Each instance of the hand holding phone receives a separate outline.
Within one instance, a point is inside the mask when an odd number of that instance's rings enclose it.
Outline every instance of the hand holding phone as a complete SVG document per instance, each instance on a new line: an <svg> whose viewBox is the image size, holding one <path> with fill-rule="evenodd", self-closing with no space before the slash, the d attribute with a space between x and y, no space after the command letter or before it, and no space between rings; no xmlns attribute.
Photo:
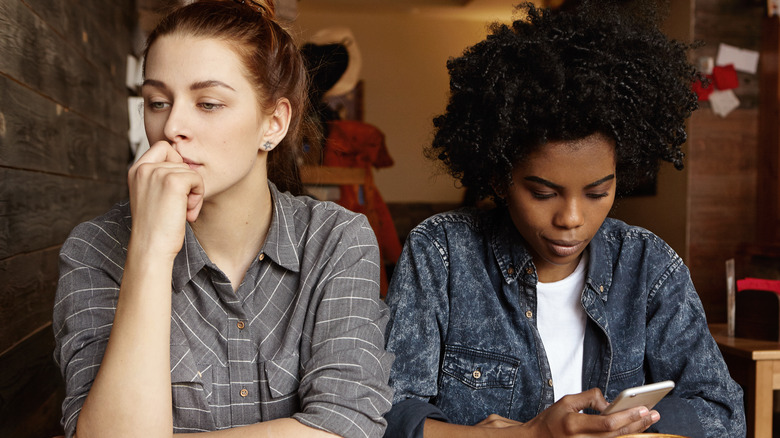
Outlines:
<svg viewBox="0 0 780 438"><path fill-rule="evenodd" d="M661 382L626 389L619 394L615 399L601 414L606 415L628 409L640 406L644 406L650 409L664 397L669 392L674 388L674 382L670 380Z"/></svg>

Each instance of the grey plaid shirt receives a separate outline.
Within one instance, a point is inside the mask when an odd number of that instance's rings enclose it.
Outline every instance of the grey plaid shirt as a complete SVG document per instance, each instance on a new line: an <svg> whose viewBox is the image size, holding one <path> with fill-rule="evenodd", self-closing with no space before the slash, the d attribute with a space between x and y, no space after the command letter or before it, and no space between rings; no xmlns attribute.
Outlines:
<svg viewBox="0 0 780 438"><path fill-rule="evenodd" d="M235 293L228 278L210 261L188 225L184 244L174 263L172 287L171 338L171 373L175 432L196 432L222 429L291 416L302 423L348 437L381 437L386 424L382 415L390 408L391 390L387 384L392 356L384 350L384 329L388 319L387 307L379 298L379 256L375 237L365 217L348 211L336 205L281 193L270 183L274 204L273 218L265 244ZM63 424L68 438L74 434L77 418L102 360L111 329L130 236L131 221L129 203L118 204L105 215L77 226L61 249L60 276L54 308L53 327L56 340L55 357L66 381L67 394L63 406Z"/></svg>

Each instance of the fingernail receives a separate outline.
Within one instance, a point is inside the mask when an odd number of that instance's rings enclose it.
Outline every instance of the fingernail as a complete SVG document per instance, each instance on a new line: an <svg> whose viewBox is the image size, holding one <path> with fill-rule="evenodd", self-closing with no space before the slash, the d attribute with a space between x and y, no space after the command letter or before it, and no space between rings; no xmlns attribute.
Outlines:
<svg viewBox="0 0 780 438"><path fill-rule="evenodd" d="M641 417L647 416L649 412L649 411L646 407L642 406L644 407L640 407L639 412Z"/></svg>
<svg viewBox="0 0 780 438"><path fill-rule="evenodd" d="M651 414L651 418L654 422L659 420L660 419L660 415L658 412L654 411Z"/></svg>

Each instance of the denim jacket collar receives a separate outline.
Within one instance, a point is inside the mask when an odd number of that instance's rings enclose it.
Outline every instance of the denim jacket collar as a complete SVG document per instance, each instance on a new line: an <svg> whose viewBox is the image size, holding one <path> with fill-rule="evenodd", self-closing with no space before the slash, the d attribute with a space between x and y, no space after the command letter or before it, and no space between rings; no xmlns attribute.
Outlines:
<svg viewBox="0 0 780 438"><path fill-rule="evenodd" d="M488 228L491 232L490 240L494 255L502 273L504 281L508 284L518 280L521 270L534 269L531 255L526 248L527 244L514 225L507 211L499 208L492 216L492 224ZM613 262L605 243L607 238L605 229L602 225L587 247L590 258L586 283L594 293L606 302L612 280ZM535 272L529 278L533 277L535 283L538 279Z"/></svg>
<svg viewBox="0 0 780 438"><path fill-rule="evenodd" d="M608 294L612 283L613 261L609 249L606 244L607 236L606 226L602 225L588 245L590 260L586 282L590 290L594 291L602 300L606 302L608 298ZM611 220L606 219L605 223Z"/></svg>
<svg viewBox="0 0 780 438"><path fill-rule="evenodd" d="M488 228L490 234L490 240L494 255L499 266L504 280L508 285L518 280L521 270L532 267L532 258L525 245L524 240L512 222L505 209L498 208L490 217L492 222Z"/></svg>

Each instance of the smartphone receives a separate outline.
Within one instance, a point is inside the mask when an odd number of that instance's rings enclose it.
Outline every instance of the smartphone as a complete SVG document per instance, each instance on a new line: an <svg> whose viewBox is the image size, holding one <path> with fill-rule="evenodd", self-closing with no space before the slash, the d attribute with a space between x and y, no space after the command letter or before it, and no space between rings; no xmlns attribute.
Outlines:
<svg viewBox="0 0 780 438"><path fill-rule="evenodd" d="M606 415L628 409L640 406L644 406L650 409L664 397L669 392L673 389L675 385L673 381L670 380L626 389L619 394L615 399L601 414Z"/></svg>

